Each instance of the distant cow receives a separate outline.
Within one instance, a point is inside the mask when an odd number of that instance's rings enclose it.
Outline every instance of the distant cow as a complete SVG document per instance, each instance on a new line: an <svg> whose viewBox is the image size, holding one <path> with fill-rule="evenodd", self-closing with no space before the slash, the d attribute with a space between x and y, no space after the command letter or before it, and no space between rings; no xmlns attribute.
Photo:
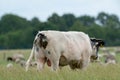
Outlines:
<svg viewBox="0 0 120 80"><path fill-rule="evenodd" d="M21 61L19 60L24 60L24 56L21 54L17 54L19 53L15 54L9 57L7 57L7 61L12 61L17 63Z"/></svg>
<svg viewBox="0 0 120 80"><path fill-rule="evenodd" d="M105 54L104 55L105 59L105 63L108 64L116 64L117 62L114 54L112 54L109 52Z"/></svg>
<svg viewBox="0 0 120 80"><path fill-rule="evenodd" d="M26 71L27 71L33 57L34 55L37 62L37 69L39 70L43 69L45 62L47 62L48 66L51 66L52 68L52 70L56 70L59 66L63 66L68 65L73 69L75 65L75 68L79 68L81 69L85 68L88 64L90 60L91 52L92 54L92 49L90 39L88 35L82 32L69 31L69 32L52 31L39 31L34 40L33 46L29 59L27 60L26 67Z"/></svg>

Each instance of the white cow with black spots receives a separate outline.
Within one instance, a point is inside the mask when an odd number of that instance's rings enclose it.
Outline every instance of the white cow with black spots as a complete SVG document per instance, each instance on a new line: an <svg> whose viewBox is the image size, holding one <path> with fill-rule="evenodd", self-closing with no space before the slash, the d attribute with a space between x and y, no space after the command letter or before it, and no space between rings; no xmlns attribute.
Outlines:
<svg viewBox="0 0 120 80"><path fill-rule="evenodd" d="M85 68L89 64L91 55L92 55L92 48L90 39L88 35L82 32L71 31L67 32L53 31L49 30L47 31L39 31L35 38L33 43L33 47L29 58L28 59L26 63L26 71L27 71L30 65L31 61L33 57L34 56L37 62L37 68L38 70L42 70L44 67L45 62L47 62L48 66L51 66L52 70L56 70L61 66L69 65L71 69L77 68L81 69Z"/></svg>

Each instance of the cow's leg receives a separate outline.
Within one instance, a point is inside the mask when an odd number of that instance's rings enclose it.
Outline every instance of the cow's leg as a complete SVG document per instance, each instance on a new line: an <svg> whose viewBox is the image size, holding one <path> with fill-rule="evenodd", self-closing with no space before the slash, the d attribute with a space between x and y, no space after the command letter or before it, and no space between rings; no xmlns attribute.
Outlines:
<svg viewBox="0 0 120 80"><path fill-rule="evenodd" d="M59 59L57 60L53 60L51 61L52 65L52 70L55 71L59 68Z"/></svg>
<svg viewBox="0 0 120 80"><path fill-rule="evenodd" d="M74 70L80 67L80 61L75 60L71 60L69 63L70 68L73 70Z"/></svg>
<svg viewBox="0 0 120 80"><path fill-rule="evenodd" d="M45 60L46 62L45 58L40 58L38 59L37 60L37 70L39 71L43 69L45 64Z"/></svg>
<svg viewBox="0 0 120 80"><path fill-rule="evenodd" d="M90 55L85 53L82 55L82 59L80 61L80 69L85 69L88 65L90 61Z"/></svg>
<svg viewBox="0 0 120 80"><path fill-rule="evenodd" d="M51 63L52 70L54 71L58 70L56 69L59 68L59 65L60 53L56 51L57 52L52 54L50 59Z"/></svg>
<svg viewBox="0 0 120 80"><path fill-rule="evenodd" d="M58 49L58 52L56 48L54 48L50 47L48 51L48 54L46 54L47 58L47 62L48 66L51 66L52 71L56 71L57 69L58 67L59 69L59 63L60 55L60 51Z"/></svg>
<svg viewBox="0 0 120 80"><path fill-rule="evenodd" d="M34 55L34 47L33 47L29 58L28 59L26 63L26 71L28 71L28 69L32 60L32 59Z"/></svg>
<svg viewBox="0 0 120 80"><path fill-rule="evenodd" d="M81 59L79 60L72 60L69 64L71 69L73 69L73 70L78 68L81 69L85 69L89 63L90 61L89 53L88 55L85 53L81 55Z"/></svg>

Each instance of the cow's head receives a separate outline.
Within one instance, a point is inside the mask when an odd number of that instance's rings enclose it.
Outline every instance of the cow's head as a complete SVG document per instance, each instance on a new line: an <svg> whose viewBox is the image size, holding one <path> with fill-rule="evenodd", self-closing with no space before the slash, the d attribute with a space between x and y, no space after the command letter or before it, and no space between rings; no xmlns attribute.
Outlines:
<svg viewBox="0 0 120 80"><path fill-rule="evenodd" d="M93 51L92 56L91 54L91 58L92 60L96 60L98 57L98 53L99 47L104 46L104 44L105 44L103 40L94 38L89 39L91 40L91 44Z"/></svg>
<svg viewBox="0 0 120 80"><path fill-rule="evenodd" d="M35 40L34 39L34 44L40 45L39 46L44 48L45 49L48 43L48 40L46 36L42 33L38 33Z"/></svg>

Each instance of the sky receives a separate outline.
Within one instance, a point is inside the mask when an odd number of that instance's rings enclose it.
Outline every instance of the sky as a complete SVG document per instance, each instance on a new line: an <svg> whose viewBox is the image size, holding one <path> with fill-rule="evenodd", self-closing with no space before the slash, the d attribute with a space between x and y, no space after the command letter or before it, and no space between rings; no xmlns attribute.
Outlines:
<svg viewBox="0 0 120 80"><path fill-rule="evenodd" d="M88 15L96 17L100 12L105 12L109 14L114 14L118 16L120 20L120 0L0 0L0 17L4 16L3 15L11 13L28 19L29 20L30 20L34 17L38 17L40 21L46 21L48 17L49 17L54 13L56 13L61 16L64 14L71 13L75 15L76 17L84 15Z"/></svg>

